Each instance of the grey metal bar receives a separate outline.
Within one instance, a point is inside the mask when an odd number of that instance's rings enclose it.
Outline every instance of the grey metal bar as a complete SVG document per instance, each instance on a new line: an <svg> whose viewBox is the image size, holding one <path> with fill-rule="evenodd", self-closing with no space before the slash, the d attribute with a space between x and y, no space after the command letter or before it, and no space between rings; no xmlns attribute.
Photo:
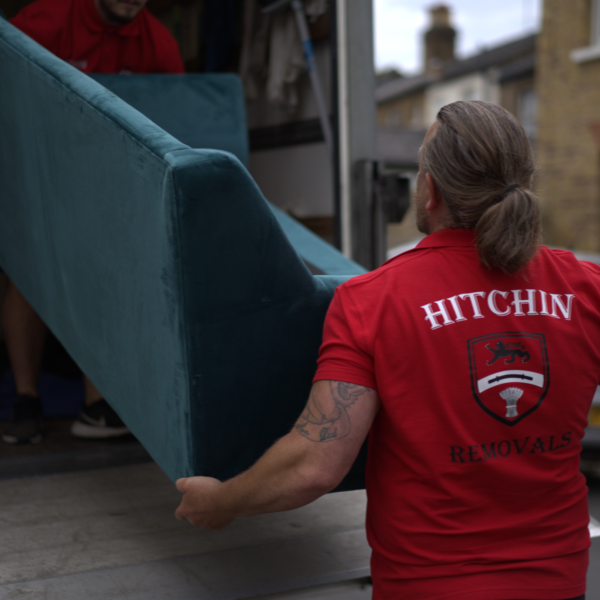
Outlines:
<svg viewBox="0 0 600 600"><path fill-rule="evenodd" d="M332 162L334 153L333 136L332 130L321 84L319 77L315 60L313 47L306 20L303 4L301 0L292 0L291 4L293 9L304 50L305 57L319 115L323 132Z"/></svg>

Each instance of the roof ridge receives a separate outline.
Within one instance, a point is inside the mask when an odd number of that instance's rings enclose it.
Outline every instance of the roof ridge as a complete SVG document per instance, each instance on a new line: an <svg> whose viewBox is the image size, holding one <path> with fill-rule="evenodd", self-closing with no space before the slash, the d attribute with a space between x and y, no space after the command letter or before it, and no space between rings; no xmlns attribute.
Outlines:
<svg viewBox="0 0 600 600"><path fill-rule="evenodd" d="M483 50L476 54L450 62L442 69L442 75L438 80L426 73L420 73L411 77L407 77L389 82L376 89L375 97L377 102L381 102L419 90L434 82L449 80L466 74L491 68L495 66L501 67L514 60L525 57L531 45L531 53L535 52L535 44L538 33L533 33L505 43ZM507 54L503 59L497 55ZM496 65L493 57L498 56Z"/></svg>

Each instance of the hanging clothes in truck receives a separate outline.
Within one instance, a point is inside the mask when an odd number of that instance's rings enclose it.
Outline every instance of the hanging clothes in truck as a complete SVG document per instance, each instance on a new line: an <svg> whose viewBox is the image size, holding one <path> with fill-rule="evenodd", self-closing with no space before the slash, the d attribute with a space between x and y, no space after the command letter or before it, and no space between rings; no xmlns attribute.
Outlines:
<svg viewBox="0 0 600 600"><path fill-rule="evenodd" d="M261 89L265 87L267 98L271 104L285 109L293 113L297 108L299 100L298 82L307 69L302 45L293 11L290 7L272 15L262 15L260 4L253 0L246 0L244 10L244 27L240 73L243 81L247 99L253 100L258 97ZM304 11L311 21L327 12L327 0L310 0L304 3Z"/></svg>

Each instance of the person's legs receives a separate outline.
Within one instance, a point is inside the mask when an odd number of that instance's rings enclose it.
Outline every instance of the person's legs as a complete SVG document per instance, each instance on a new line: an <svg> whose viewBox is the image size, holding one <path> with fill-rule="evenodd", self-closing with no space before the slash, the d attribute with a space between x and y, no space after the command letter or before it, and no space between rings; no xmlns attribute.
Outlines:
<svg viewBox="0 0 600 600"><path fill-rule="evenodd" d="M2 310L2 323L10 362L14 377L17 396L13 410L13 417L3 434L3 440L9 443L40 442L43 413L38 391L38 379L47 328L39 316L16 287L13 282L9 281L6 295Z"/></svg>
<svg viewBox="0 0 600 600"><path fill-rule="evenodd" d="M85 398L85 405L88 407L102 399L102 395L97 389L88 377L84 373L83 380L84 378Z"/></svg>
<svg viewBox="0 0 600 600"><path fill-rule="evenodd" d="M94 439L117 437L129 434L130 432L118 415L106 401L88 377L84 374L85 398L85 407L71 427L71 432L75 437Z"/></svg>
<svg viewBox="0 0 600 600"><path fill-rule="evenodd" d="M38 391L38 381L47 327L39 316L13 283L9 281L7 292L2 310L2 321L10 363L13 371L17 393L13 413L13 418L3 433L3 440L9 443L40 442L43 413ZM71 429L74 436L88 438L105 438L125 435L130 432L113 409L108 404L88 377L84 375L85 403L84 409Z"/></svg>
<svg viewBox="0 0 600 600"><path fill-rule="evenodd" d="M2 323L10 362L14 377L17 394L22 395L38 396L38 381L42 355L47 328L43 321L16 287L10 280L2 310Z"/></svg>

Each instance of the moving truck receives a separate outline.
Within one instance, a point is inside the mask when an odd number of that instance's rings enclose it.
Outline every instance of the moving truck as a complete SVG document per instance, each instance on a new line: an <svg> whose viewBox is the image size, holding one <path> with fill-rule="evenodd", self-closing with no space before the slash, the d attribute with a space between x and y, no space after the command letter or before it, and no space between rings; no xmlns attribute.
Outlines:
<svg viewBox="0 0 600 600"><path fill-rule="evenodd" d="M0 597L60 598L221 599L270 597L274 594L289 594L293 597L367 598L369 593L369 551L364 532L365 495L363 489L331 495L297 511L242 519L223 531L200 531L173 518L180 494L136 439L97 441L71 439L68 429L82 399L79 369L52 335L46 349L40 390L48 405L61 406L46 423L45 439L38 446L0 446L0 503L5 521L1 542ZM250 2L150 0L148 8L174 32L189 73L238 73L244 83L249 148L248 169L267 199L276 207L343 252L356 274L383 262L382 241L374 236L384 221L375 189L378 179L375 148L372 5L370 1ZM12 389L4 354L2 419L9 418ZM9 19L28 3L23 0L0 0L0 11ZM305 260L312 273L326 273L325 268ZM303 31L300 17L306 17L307 28Z"/></svg>

